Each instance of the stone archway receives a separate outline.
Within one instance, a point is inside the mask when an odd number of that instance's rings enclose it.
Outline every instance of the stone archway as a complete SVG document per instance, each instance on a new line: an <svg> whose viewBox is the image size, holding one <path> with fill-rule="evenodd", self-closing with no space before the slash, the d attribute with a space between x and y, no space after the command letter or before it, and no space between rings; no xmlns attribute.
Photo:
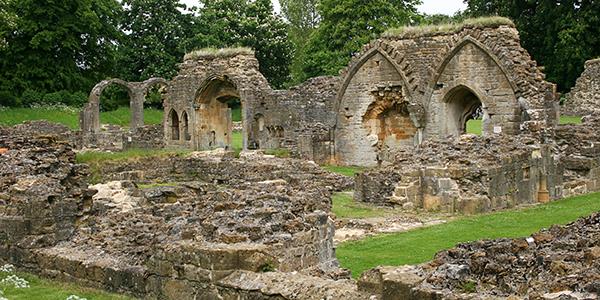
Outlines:
<svg viewBox="0 0 600 300"><path fill-rule="evenodd" d="M173 109L171 109L168 116L168 126L170 129L169 133L170 131L169 139L175 141L176 141L180 140L180 119L177 112Z"/></svg>
<svg viewBox="0 0 600 300"><path fill-rule="evenodd" d="M335 162L344 165L373 166L378 164L394 149L407 146L414 146L418 128L414 121L415 117L413 113L418 106L411 102L411 91L404 75L394 60L384 51L377 48L373 48L365 53L350 69L338 96L337 103L337 117L335 131Z"/></svg>
<svg viewBox="0 0 600 300"><path fill-rule="evenodd" d="M100 101L102 93L108 86L115 84L124 87L128 92L130 103L131 115L130 130L132 131L144 125L143 107L147 91L152 87L157 85L168 86L168 82L162 78L152 78L142 82L127 82L120 79L116 78L102 81L95 86L90 93L88 102L80 114L80 127L84 133L100 133Z"/></svg>
<svg viewBox="0 0 600 300"><path fill-rule="evenodd" d="M200 121L196 124L195 137L197 148L201 150L219 148L232 149L233 125L231 104L237 101L242 105L242 124L244 124L243 101L235 84L226 76L211 77L197 92L194 108L196 108L196 120ZM246 141L246 129L243 128L244 141Z"/></svg>
<svg viewBox="0 0 600 300"><path fill-rule="evenodd" d="M127 90L130 101L130 107L135 107L135 90L130 83L127 82L120 79L111 79L102 81L95 86L90 93L88 103L80 114L80 128L85 133L100 133L100 101L103 91L108 87L112 85L118 85L123 87Z"/></svg>

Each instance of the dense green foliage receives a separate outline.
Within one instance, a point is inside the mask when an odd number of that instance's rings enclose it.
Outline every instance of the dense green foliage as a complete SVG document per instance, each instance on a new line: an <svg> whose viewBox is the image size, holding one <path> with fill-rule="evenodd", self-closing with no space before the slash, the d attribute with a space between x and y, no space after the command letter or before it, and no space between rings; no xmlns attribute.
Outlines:
<svg viewBox="0 0 600 300"><path fill-rule="evenodd" d="M260 64L260 70L274 87L281 87L289 78L289 66L291 62L293 47L288 38L287 26L282 19L274 15L273 8L270 0L202 0L203 7L197 10L198 17L194 21L194 36L188 41L187 48L201 48L212 47L219 48L240 46L252 48Z"/></svg>
<svg viewBox="0 0 600 300"><path fill-rule="evenodd" d="M600 55L600 1L588 0L533 1L493 0L467 0L468 6L467 13L473 16L499 15L511 18L516 24L521 36L523 45L540 65L544 66L549 80L558 84L559 90L566 91L571 88L583 70L585 60L591 59Z"/></svg>
<svg viewBox="0 0 600 300"><path fill-rule="evenodd" d="M339 1L335 0L321 0L317 6L322 22L311 36L306 47L307 55L303 65L303 71L306 78L322 75L335 75L341 69L346 66L353 54L357 53L363 45L376 38L388 28L411 24L419 19L416 9L421 0L374 0L370 1L354 0Z"/></svg>
<svg viewBox="0 0 600 300"><path fill-rule="evenodd" d="M114 67L115 43L121 35L117 28L121 7L117 0L19 0L8 2L7 11L1 14L12 16L10 25L6 25L7 20L3 20L1 27L6 45L0 52L0 94L5 95L19 96L28 89L44 94L62 91L73 92L89 90L96 81L104 77Z"/></svg>
<svg viewBox="0 0 600 300"><path fill-rule="evenodd" d="M281 10L284 17L289 23L289 37L294 46L294 56L290 67L291 77L290 85L299 83L306 78L303 72L303 64L309 55L306 46L310 36L320 24L320 16L317 7L318 0L280 0Z"/></svg>
<svg viewBox="0 0 600 300"><path fill-rule="evenodd" d="M181 46L187 38L186 32L190 23L190 16L184 14L180 11L185 9L185 5L181 4L178 0L124 0L123 3L125 7L122 25L122 30L129 33L120 47L119 60L121 71L120 78L131 81L142 81L154 77L172 78L177 72L176 64L181 62L185 51Z"/></svg>
<svg viewBox="0 0 600 300"><path fill-rule="evenodd" d="M432 259L436 252L453 247L458 243L485 239L525 237L541 229L546 228L554 224L565 224L600 210L600 193L560 200L547 204L519 210L507 211L495 213L461 218L447 223L401 233L381 235L354 242L342 243L336 250L337 256L342 266L351 269L354 277L358 276L364 271L379 265L390 265L395 266L422 263Z"/></svg>

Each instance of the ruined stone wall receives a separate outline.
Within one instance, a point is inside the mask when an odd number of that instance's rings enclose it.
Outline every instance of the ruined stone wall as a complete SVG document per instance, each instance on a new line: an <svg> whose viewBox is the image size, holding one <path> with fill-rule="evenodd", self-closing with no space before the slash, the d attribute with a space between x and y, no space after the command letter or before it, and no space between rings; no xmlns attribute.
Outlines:
<svg viewBox="0 0 600 300"><path fill-rule="evenodd" d="M578 79L575 86L567 96L567 100L562 109L562 113L568 115L580 115L578 116L593 114L597 114L600 110L600 59L586 61L584 71Z"/></svg>
<svg viewBox="0 0 600 300"><path fill-rule="evenodd" d="M88 190L85 181L87 174L86 166L75 164L75 154L72 150L72 145L58 137L42 135L21 135L18 129L0 128L0 148L6 149L0 155L0 259L22 266L36 264L28 258L31 250L51 246L70 238L76 229L76 224L90 207L92 193Z"/></svg>
<svg viewBox="0 0 600 300"><path fill-rule="evenodd" d="M527 141L524 135L520 141L513 141L509 138L497 139L470 137L458 142L425 142L421 148L408 150L399 153L394 164L357 175L355 198L360 201L401 206L407 209L423 209L431 211L478 213L539 202L544 202L562 197L562 170L555 158L551 146L535 144L533 140Z"/></svg>
<svg viewBox="0 0 600 300"><path fill-rule="evenodd" d="M230 121L226 120L230 114L224 106L210 114L208 110L219 97L227 96L241 99L242 107L242 130L245 148L254 149L266 149L287 148L296 155L321 161L329 160L329 144L317 138L314 145L305 146L303 150L298 148L298 140L301 135L305 136L304 143L308 140L312 143L312 136L320 136L320 133L310 134L323 126L328 130L333 127L332 106L339 79L335 77L326 77L314 78L299 86L286 90L273 90L259 70L256 58L250 54L237 54L232 56L208 56L189 58L180 65L179 75L174 78L170 87L165 105L165 136L167 146L200 150L226 147L230 145ZM189 136L180 133L175 139L172 133L173 127L188 128ZM177 113L179 125L174 126L171 113ZM185 112L190 120L185 123L181 117Z"/></svg>
<svg viewBox="0 0 600 300"><path fill-rule="evenodd" d="M500 133L512 135L553 125L557 122L557 103L555 86L545 81L545 76L521 46L517 30L511 25L486 26L464 25L456 30L410 35L387 35L366 45L342 74L343 82L337 97L337 118L335 138L335 159L340 164L373 166L379 161L389 161L396 148L412 144L417 145L423 140L444 138L461 134L468 116L476 112L477 103L481 102L484 136ZM385 122L389 115L389 107L396 116L394 122ZM370 107L379 107L375 112L376 120L371 122L373 114L367 112ZM387 106L380 98L387 93L393 100L387 100ZM386 124L391 124L391 132L384 129Z"/></svg>
<svg viewBox="0 0 600 300"><path fill-rule="evenodd" d="M584 123L580 125L560 125L555 130L555 137L561 164L564 169L564 183L563 196L566 197L588 193L600 190L600 135L598 130L600 127L600 119L596 117L589 117L584 119Z"/></svg>

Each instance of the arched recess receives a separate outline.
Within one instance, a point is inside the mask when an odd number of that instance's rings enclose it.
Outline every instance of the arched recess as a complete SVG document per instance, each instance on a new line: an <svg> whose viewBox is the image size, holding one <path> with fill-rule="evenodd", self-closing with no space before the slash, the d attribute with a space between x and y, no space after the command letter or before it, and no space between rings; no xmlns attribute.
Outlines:
<svg viewBox="0 0 600 300"><path fill-rule="evenodd" d="M88 97L88 102L80 114L80 127L84 133L100 133L100 101L103 91L108 87L112 85L117 85L122 87L127 91L130 102L130 106L134 106L135 92L131 84L123 80L115 78L102 81L94 86Z"/></svg>
<svg viewBox="0 0 600 300"><path fill-rule="evenodd" d="M188 113L185 111L184 111L181 116L181 128L182 126L181 134L184 140L186 141L190 141L191 139L191 137L189 127L189 120Z"/></svg>
<svg viewBox="0 0 600 300"><path fill-rule="evenodd" d="M464 85L460 85L455 87L449 92L446 95L444 99L445 107L445 113L446 125L445 130L447 135L459 135L467 133L467 124L469 120L481 119L483 123L487 122L487 113L483 108L484 106L480 97L471 89Z"/></svg>
<svg viewBox="0 0 600 300"><path fill-rule="evenodd" d="M485 45L468 35L453 48L445 57L430 81L426 94L426 105L430 123L427 129L427 134L440 137L445 137L449 135L455 135L458 131L454 130L453 119L448 117L454 115L448 111L455 109L450 106L453 98L463 92L466 98L471 94L480 99L485 118L482 130L483 135L494 133L518 134L521 120L521 110L517 98L517 86L512 78L497 56L492 53Z"/></svg>
<svg viewBox="0 0 600 300"><path fill-rule="evenodd" d="M241 105L241 112L242 124L244 124L244 102L234 82L226 76L210 76L200 88L196 94L194 105L196 116L196 120L199 120L199 124L196 124L195 137L197 148L202 150L206 149L223 148L228 149L239 148L243 148L247 141L246 132L246 127L243 125L242 136L243 141L241 145L237 144L233 144L233 125L232 106L238 103Z"/></svg>
<svg viewBox="0 0 600 300"><path fill-rule="evenodd" d="M382 160L384 153L388 153L391 149L414 144L414 137L417 130L415 124L411 120L408 108L411 100L411 89L402 71L396 62L391 58L387 52L379 48L373 48L361 56L351 67L338 94L336 104L337 114L335 130L335 155L334 160L341 165L375 166Z"/></svg>
<svg viewBox="0 0 600 300"><path fill-rule="evenodd" d="M180 140L180 120L177 112L173 109L171 109L168 116L169 125L168 123L170 134L170 140L176 141Z"/></svg>
<svg viewBox="0 0 600 300"><path fill-rule="evenodd" d="M252 134L251 141L249 144L249 148L255 149L259 149L263 147L268 138L266 133L267 131L265 127L265 119L263 114L258 113L254 116L252 128Z"/></svg>

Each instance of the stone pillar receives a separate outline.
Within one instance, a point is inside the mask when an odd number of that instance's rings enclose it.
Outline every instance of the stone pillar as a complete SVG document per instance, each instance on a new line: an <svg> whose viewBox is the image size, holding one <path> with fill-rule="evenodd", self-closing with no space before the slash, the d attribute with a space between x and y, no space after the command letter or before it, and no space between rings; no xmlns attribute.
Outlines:
<svg viewBox="0 0 600 300"><path fill-rule="evenodd" d="M133 133L136 129L144 126L144 111L145 92L146 92L144 88L141 84L137 83L131 83L131 95L130 104L131 116L130 129Z"/></svg>

